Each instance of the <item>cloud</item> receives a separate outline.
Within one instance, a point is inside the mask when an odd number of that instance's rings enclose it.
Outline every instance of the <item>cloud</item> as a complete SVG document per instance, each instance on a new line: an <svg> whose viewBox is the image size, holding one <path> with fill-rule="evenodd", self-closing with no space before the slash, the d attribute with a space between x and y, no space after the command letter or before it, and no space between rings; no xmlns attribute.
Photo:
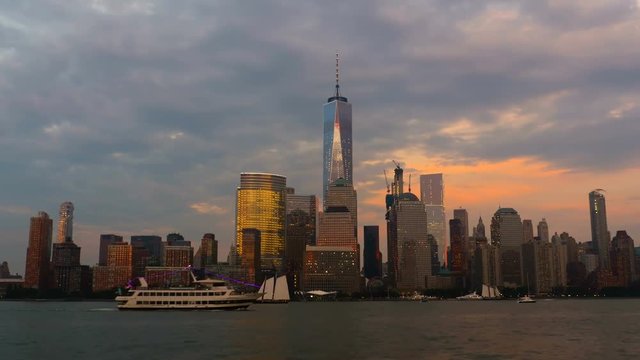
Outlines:
<svg viewBox="0 0 640 360"><path fill-rule="evenodd" d="M217 215L226 214L227 210L218 206L217 205L205 202L197 202L199 203L194 203L190 205L191 210L192 209L199 214L212 214Z"/></svg>

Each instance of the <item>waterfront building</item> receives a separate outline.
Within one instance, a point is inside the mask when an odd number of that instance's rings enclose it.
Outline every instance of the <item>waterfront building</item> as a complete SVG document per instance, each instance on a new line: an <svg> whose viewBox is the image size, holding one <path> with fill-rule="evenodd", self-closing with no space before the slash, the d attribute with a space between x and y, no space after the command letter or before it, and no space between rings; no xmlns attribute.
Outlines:
<svg viewBox="0 0 640 360"><path fill-rule="evenodd" d="M579 260L585 267L586 273L589 274L596 270L599 264L599 259L598 255L590 253L584 253L579 255Z"/></svg>
<svg viewBox="0 0 640 360"><path fill-rule="evenodd" d="M413 193L403 193L399 197L395 207L395 211L396 227L395 231L397 242L398 265L397 284L398 289L402 291L412 291L424 289L426 276L431 274L431 255L429 252L430 248L427 241L427 216L424 205Z"/></svg>
<svg viewBox="0 0 640 360"><path fill-rule="evenodd" d="M481 241L476 248L473 260L473 266L472 287L475 289L481 289L483 284L491 287L503 286L502 273L500 267L500 250L495 246L490 244L485 241Z"/></svg>
<svg viewBox="0 0 640 360"><path fill-rule="evenodd" d="M538 223L537 228L537 232L539 240L544 243L548 243L550 239L549 238L549 229L548 224L545 218L544 218Z"/></svg>
<svg viewBox="0 0 640 360"><path fill-rule="evenodd" d="M80 258L81 248L69 240L68 241L53 244L53 250L51 264L53 272L52 286L61 290L66 294L79 293L82 288L82 268L80 264Z"/></svg>
<svg viewBox="0 0 640 360"><path fill-rule="evenodd" d="M261 272L261 230L246 228L242 230L242 244L243 252L241 256L241 267L245 274L244 279L250 283L258 283L262 281Z"/></svg>
<svg viewBox="0 0 640 360"><path fill-rule="evenodd" d="M133 246L125 242L116 242L108 246L107 255L107 264L104 266L97 266L93 268L93 291L95 292L111 290L115 288L127 286L128 281L133 277Z"/></svg>
<svg viewBox="0 0 640 360"><path fill-rule="evenodd" d="M450 248L449 269L454 272L463 273L466 269L466 248L464 238L464 224L461 219L457 218L449 220Z"/></svg>
<svg viewBox="0 0 640 360"><path fill-rule="evenodd" d="M162 238L156 235L134 235L130 237L131 245L135 247L143 247L147 249L149 253L148 266L160 266L163 262L163 258L164 254Z"/></svg>
<svg viewBox="0 0 640 360"><path fill-rule="evenodd" d="M112 234L101 234L99 242L99 259L98 266L106 266L107 264L108 250L108 246L115 243L123 243L123 237L118 235ZM133 239L132 242L133 245Z"/></svg>
<svg viewBox="0 0 640 360"><path fill-rule="evenodd" d="M52 241L52 220L46 212L40 211L36 217L31 217L30 221L29 242L27 250L25 276L24 286L27 288L34 288L43 290L48 288L49 280L49 272Z"/></svg>
<svg viewBox="0 0 640 360"><path fill-rule="evenodd" d="M529 286L531 292L539 295L550 294L554 285L553 280L553 275L555 271L551 244L538 241L533 241L522 244L522 265L525 279L528 280Z"/></svg>
<svg viewBox="0 0 640 360"><path fill-rule="evenodd" d="M613 274L617 277L621 285L627 287L631 285L637 278L635 259L634 241L624 230L620 230L612 240L611 245L611 255L610 255Z"/></svg>
<svg viewBox="0 0 640 360"><path fill-rule="evenodd" d="M349 294L359 291L360 287L359 264L359 254L350 246L307 246L306 249L304 275L304 291L318 290L329 291L337 291L345 294Z"/></svg>
<svg viewBox="0 0 640 360"><path fill-rule="evenodd" d="M329 185L341 177L349 184L353 184L352 159L352 107L347 98L341 95L340 91L338 67L338 59L336 56L336 75L335 94L329 98L323 107L323 203L325 208Z"/></svg>
<svg viewBox="0 0 640 360"><path fill-rule="evenodd" d="M177 245L164 245L164 267L189 267L193 262L193 249L191 246Z"/></svg>
<svg viewBox="0 0 640 360"><path fill-rule="evenodd" d="M515 209L511 208L499 208L492 217L491 226L491 244L500 248L500 252L502 279L504 282L504 286L515 287L522 285L523 281L521 270L521 246L523 242L523 236L522 223L519 215Z"/></svg>
<svg viewBox="0 0 640 360"><path fill-rule="evenodd" d="M604 269L610 269L609 252L610 234L607 226L606 205L603 190L599 189L589 193L590 219L591 225L592 247L599 257L599 266Z"/></svg>
<svg viewBox="0 0 640 360"><path fill-rule="evenodd" d="M72 242L73 234L73 217L74 207L73 203L69 202L63 202L60 207L59 212L59 216L57 234L57 243Z"/></svg>
<svg viewBox="0 0 640 360"><path fill-rule="evenodd" d="M316 196L312 195L296 195L293 188L287 188L286 203L287 223L285 252L287 280L290 287L293 291L301 290L303 274L305 249L307 245L316 245L316 227L317 205Z"/></svg>
<svg viewBox="0 0 640 360"><path fill-rule="evenodd" d="M426 277L432 273L431 255L430 251L432 247L428 241L427 220L427 214L424 203L419 200L412 192L404 192L403 169L396 163L393 182L391 186L392 190L391 197L387 196L387 233L389 268L389 281L391 285L396 287L401 291L416 291L426 288Z"/></svg>
<svg viewBox="0 0 640 360"><path fill-rule="evenodd" d="M371 226L364 226L364 249L363 253L364 263L364 277L368 279L377 278L382 278L382 255L379 248L379 226L369 225Z"/></svg>
<svg viewBox="0 0 640 360"><path fill-rule="evenodd" d="M444 184L442 172L435 174L428 174L420 175L420 190L421 200L425 206L427 214L427 225L428 233L434 237L439 249L445 250L447 245L446 232L446 225L444 199ZM444 255L444 250L439 262L445 263Z"/></svg>
<svg viewBox="0 0 640 360"><path fill-rule="evenodd" d="M522 221L523 235L523 242L526 243L533 241L534 241L534 232L532 222L532 220L528 219L523 219Z"/></svg>
<svg viewBox="0 0 640 360"><path fill-rule="evenodd" d="M166 267L150 266L145 269L144 277L150 287L164 288L179 287L185 287L191 285L191 269L187 268Z"/></svg>
<svg viewBox="0 0 640 360"><path fill-rule="evenodd" d="M282 268L285 251L286 225L286 177L274 174L258 173L241 173L240 185L237 189L236 224L236 250L239 256L243 255L242 238L244 229L255 229L260 231L260 251L261 269Z"/></svg>

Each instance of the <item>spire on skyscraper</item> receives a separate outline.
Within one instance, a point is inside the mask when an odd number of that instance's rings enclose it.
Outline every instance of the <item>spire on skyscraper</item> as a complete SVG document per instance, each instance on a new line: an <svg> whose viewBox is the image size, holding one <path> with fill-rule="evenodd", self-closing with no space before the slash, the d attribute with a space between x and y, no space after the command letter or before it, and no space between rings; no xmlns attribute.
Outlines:
<svg viewBox="0 0 640 360"><path fill-rule="evenodd" d="M339 90L339 53L336 51L336 91L336 97L340 97Z"/></svg>

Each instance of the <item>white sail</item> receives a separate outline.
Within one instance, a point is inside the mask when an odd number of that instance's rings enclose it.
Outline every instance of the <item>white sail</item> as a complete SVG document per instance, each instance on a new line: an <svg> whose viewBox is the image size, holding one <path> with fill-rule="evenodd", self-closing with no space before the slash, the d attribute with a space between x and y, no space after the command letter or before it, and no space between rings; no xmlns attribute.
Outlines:
<svg viewBox="0 0 640 360"><path fill-rule="evenodd" d="M483 298L489 298L491 296L489 291L489 287L485 284L483 284L482 287L482 294L481 294Z"/></svg>
<svg viewBox="0 0 640 360"><path fill-rule="evenodd" d="M258 299L261 300L269 300L273 298L274 294L274 279L273 277L265 280L262 285L259 291L265 293Z"/></svg>
<svg viewBox="0 0 640 360"><path fill-rule="evenodd" d="M274 294L272 298L273 300L278 301L288 301L290 300L288 284L286 276L281 276L277 278L275 288Z"/></svg>
<svg viewBox="0 0 640 360"><path fill-rule="evenodd" d="M500 292L497 287L494 287L495 295L496 298L501 298L503 296Z"/></svg>

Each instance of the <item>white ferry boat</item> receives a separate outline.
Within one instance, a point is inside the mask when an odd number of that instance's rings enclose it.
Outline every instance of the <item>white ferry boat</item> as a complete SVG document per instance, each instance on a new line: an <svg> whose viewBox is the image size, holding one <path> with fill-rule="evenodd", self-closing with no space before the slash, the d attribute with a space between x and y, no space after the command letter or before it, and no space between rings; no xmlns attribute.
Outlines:
<svg viewBox="0 0 640 360"><path fill-rule="evenodd" d="M186 288L150 289L144 278L138 278L140 286L129 290L127 295L115 297L118 309L123 310L224 310L245 309L253 303L262 293L237 294L233 289L228 287L224 281L208 279L204 280L193 280L194 286Z"/></svg>

